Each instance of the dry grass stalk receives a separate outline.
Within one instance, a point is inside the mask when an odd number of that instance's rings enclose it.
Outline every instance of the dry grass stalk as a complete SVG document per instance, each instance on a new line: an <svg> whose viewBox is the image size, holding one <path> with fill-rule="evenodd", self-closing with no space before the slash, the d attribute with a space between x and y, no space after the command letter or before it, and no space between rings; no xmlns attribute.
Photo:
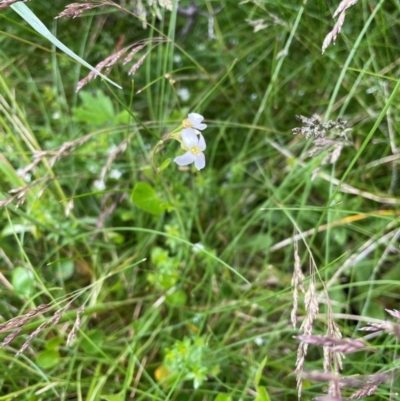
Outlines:
<svg viewBox="0 0 400 401"><path fill-rule="evenodd" d="M19 1L26 2L31 0L4 0L0 2L0 10L3 9L4 9Z"/></svg>
<svg viewBox="0 0 400 401"><path fill-rule="evenodd" d="M332 42L334 43L336 39L342 28L345 18L345 10L354 5L359 1L357 0L343 0L338 7L334 13L333 18L337 17L339 15L338 19L331 32L330 31L323 41L322 50L322 55L327 48Z"/></svg>
<svg viewBox="0 0 400 401"><path fill-rule="evenodd" d="M339 381L337 380L333 380L329 382L328 392L328 396L330 396L334 399L336 400L342 401L341 388L340 390Z"/></svg>
<svg viewBox="0 0 400 401"><path fill-rule="evenodd" d="M166 39L160 37L156 37L149 40L143 40L134 44L127 46L116 53L108 57L96 65L95 68L98 72L102 72L104 75L108 75L111 70L122 57L126 54L126 56L121 64L125 65L131 61L134 55L145 47L148 43L154 43L151 49L134 64L131 68L128 73L129 75L133 75L137 70L143 63L145 59L152 49L161 43L165 43ZM79 81L76 90L77 92L88 83L97 77L98 73L93 71L91 71L86 77ZM127 55L128 50L129 52Z"/></svg>
<svg viewBox="0 0 400 401"><path fill-rule="evenodd" d="M39 314L46 312L49 308L49 305L44 304L40 305L35 309L22 316L17 317L12 319L7 322L0 325L0 333L7 332L5 331L14 330L10 334L6 336L0 345L0 349L1 348L11 343L19 334L22 331L23 327Z"/></svg>
<svg viewBox="0 0 400 401"><path fill-rule="evenodd" d="M16 356L20 355L21 354L28 348L32 341L34 339L45 330L48 326L53 325L57 325L66 309L68 309L72 302L68 302L66 305L54 313L52 317L48 320L44 322L35 330L30 334L25 342L20 349L16 354Z"/></svg>
<svg viewBox="0 0 400 401"><path fill-rule="evenodd" d="M12 330L11 333L6 336L0 345L1 348L11 343L20 333L26 324L38 315L47 312L53 307L48 304L38 305L38 307L24 315L13 318L6 322L0 325L0 334ZM52 325L54 326L58 324L64 313L71 305L73 301L73 299L66 303L63 307L56 311L53 316L47 319L29 335L24 343L16 354L16 356L20 355L29 347L33 340L47 328ZM85 305L83 305L78 309L75 322L73 327L67 338L67 346L74 340L79 329L81 324L81 316L85 309Z"/></svg>
<svg viewBox="0 0 400 401"><path fill-rule="evenodd" d="M10 334L5 337L0 346L0 348L4 347L11 343L18 335L21 331L22 331L23 327L20 327L18 328L10 333Z"/></svg>
<svg viewBox="0 0 400 401"><path fill-rule="evenodd" d="M379 385L387 381L392 375L388 372L376 373L378 374L366 375L364 376L360 375L344 377L340 378L340 385L343 387L349 387L358 388L363 387L366 385Z"/></svg>
<svg viewBox="0 0 400 401"><path fill-rule="evenodd" d="M324 359L323 363L323 367L325 372L332 371L338 374L338 371L343 369L343 353L334 349L326 344L323 348ZM339 328L332 318L332 311L329 305L328 322L328 327L326 336L331 338L340 339L342 338L342 336Z"/></svg>
<svg viewBox="0 0 400 401"><path fill-rule="evenodd" d="M295 337L300 341L298 349L295 370L297 378L298 396L300 400L302 389L303 371L309 344L323 345L324 349L324 369L325 379L329 374L330 382L327 399L338 400L342 400L340 388L338 380L338 372L342 367L342 352L350 352L351 348L357 346L352 342L342 340L339 328L334 321L332 307L327 290L323 283L323 293L325 297L325 303L327 307L327 315L328 327L326 336L312 336L313 324L318 314L319 308L319 301L321 297L317 295L315 281L318 271L310 250L310 283L308 289L305 294L305 298L304 302L306 311L306 315L300 328L302 335ZM300 284L300 278L304 279L300 267L300 259L298 253L297 243L295 241L295 254L294 252L296 276L292 282L292 287L294 283ZM294 308L297 309L297 301L298 292L294 294ZM295 323L292 310L292 324ZM324 127L320 125L316 130ZM312 122L308 118L307 122ZM365 347L364 342L361 346Z"/></svg>
<svg viewBox="0 0 400 401"><path fill-rule="evenodd" d="M397 310L393 310L385 309L385 311L394 317L400 320L400 312Z"/></svg>
<svg viewBox="0 0 400 401"><path fill-rule="evenodd" d="M67 338L66 346L67 344L67 346L71 344L75 338L78 331L80 327L81 323L81 316L83 313L85 309L85 305L82 305L78 310L77 312L76 319L74 323L73 327Z"/></svg>
<svg viewBox="0 0 400 401"><path fill-rule="evenodd" d="M45 157L52 156L49 161L49 166L53 167L55 163L64 157L70 154L72 150L82 145L91 139L95 134L89 134L84 136L73 141L66 142L57 150L51 150L45 151L41 150L39 151L35 151L33 157L34 158L33 162L21 170L19 171L18 175L23 178L37 166Z"/></svg>
<svg viewBox="0 0 400 401"><path fill-rule="evenodd" d="M301 335L294 337L302 342L309 344L322 346L327 347L331 347L333 352L350 353L358 351L367 348L366 344L362 341L357 339L349 338L341 338L331 337L320 335Z"/></svg>
<svg viewBox="0 0 400 401"><path fill-rule="evenodd" d="M9 193L14 194L10 198L0 201L0 208L7 206L17 200L16 207L18 207L25 202L26 197L29 191L36 186L43 184L53 179L50 177L44 177L33 182L28 185L16 188L9 191ZM38 198L43 194L44 188L41 188L38 193Z"/></svg>
<svg viewBox="0 0 400 401"><path fill-rule="evenodd" d="M298 302L299 290L304 294L305 290L302 282L305 278L303 273L301 269L301 263L300 258L298 252L298 243L296 239L294 242L294 259L295 261L294 266L294 270L292 279L291 283L293 290L293 307L291 313L291 321L294 328L296 328L297 318Z"/></svg>
<svg viewBox="0 0 400 401"><path fill-rule="evenodd" d="M355 392L348 397L348 400L352 400L359 399L372 395L377 391L378 387L377 385L368 385L363 388Z"/></svg>
<svg viewBox="0 0 400 401"><path fill-rule="evenodd" d="M24 315L13 318L8 321L4 323L0 324L0 334L4 333L11 330L25 326L27 323L39 314L43 313L49 310L50 309L50 305L46 304L42 304L37 307L33 310ZM4 346L3 343L0 347Z"/></svg>
<svg viewBox="0 0 400 401"><path fill-rule="evenodd" d="M389 334L395 335L398 338L400 338L400 324L398 324L388 321L384 321L386 322L376 323L369 323L368 326L363 327L358 330L362 331L375 332L381 331L385 331ZM400 319L400 313L396 310L391 310L385 309L389 314L398 319Z"/></svg>
<svg viewBox="0 0 400 401"><path fill-rule="evenodd" d="M329 372L313 371L304 371L302 374L302 378L306 380L313 381L322 382L326 382L340 379L340 375L336 373Z"/></svg>
<svg viewBox="0 0 400 401"><path fill-rule="evenodd" d="M334 18L340 13L344 11L350 7L354 5L359 1L357 0L343 0L335 11L333 17Z"/></svg>
<svg viewBox="0 0 400 401"><path fill-rule="evenodd" d="M136 72L140 67L143 63L145 59L148 55L151 52L147 52L132 66L128 73L128 75L134 75Z"/></svg>
<svg viewBox="0 0 400 401"><path fill-rule="evenodd" d="M100 181L104 182L107 173L110 169L114 161L119 154L124 152L126 149L131 140L132 136L131 135L128 137L119 144L109 155L107 159L107 161L105 165L102 169L100 174L99 181Z"/></svg>
<svg viewBox="0 0 400 401"><path fill-rule="evenodd" d="M107 207L106 206L107 201L111 198L112 198L113 193L106 194L101 200L101 207L102 211L98 218L96 222L96 229L100 230L104 227L105 221L114 211L119 204L125 199L127 198L127 196L126 191L115 198L111 204ZM112 192L119 190L120 186L117 186Z"/></svg>
<svg viewBox="0 0 400 401"><path fill-rule="evenodd" d="M18 174L22 179L30 172L35 169L38 165L45 157L52 156L49 160L49 166L53 167L55 163L72 152L77 147L81 146L92 138L95 134L90 134L69 142L65 142L58 150L40 151L35 151L33 157L34 158L33 162L28 165L18 172ZM18 207L23 204L29 191L33 188L41 184L44 184L53 179L53 177L44 177L34 181L28 185L22 186L11 190L8 192L14 196L0 201L0 208L8 205L17 200L16 206ZM37 193L39 198L45 189L45 186Z"/></svg>
<svg viewBox="0 0 400 401"><path fill-rule="evenodd" d="M131 50L128 54L124 59L122 63L122 65L125 65L132 61L133 56L145 47L145 44L143 44L138 46L137 46L132 49Z"/></svg>
<svg viewBox="0 0 400 401"><path fill-rule="evenodd" d="M346 377L342 377L336 373L313 371L311 372L303 372L302 377L304 379L317 382L330 382L330 386L328 390L328 395L316 397L314 400L324 401L333 400L335 401L342 400L341 388L345 387L356 388L358 389L350 395L346 400L360 399L371 395L375 393L379 385L387 381L392 376L389 372L385 372L377 374L363 376L359 375ZM332 383L334 383L335 388L331 390Z"/></svg>
<svg viewBox="0 0 400 401"><path fill-rule="evenodd" d="M399 338L400 338L400 325L394 324L391 322L384 322L380 323L369 323L368 326L363 327L358 330L362 331L375 332L382 331L384 331L390 334L392 334Z"/></svg>
<svg viewBox="0 0 400 401"><path fill-rule="evenodd" d="M314 170L312 174L311 181L314 181L318 175L322 167L328 164L332 164L336 163L339 158L345 144L343 141L338 141L325 138L321 138L314 141L314 152L319 153L327 149L331 148L323 159L318 167ZM314 156L317 154L310 152L310 156Z"/></svg>
<svg viewBox="0 0 400 401"><path fill-rule="evenodd" d="M296 115L296 119L302 123L304 127L297 127L292 129L293 135L300 134L304 135L306 139L312 138L313 142L313 148L308 152L308 157L314 157L325 151L328 151L318 167L313 172L311 180L313 181L319 174L321 167L329 163L332 164L336 163L339 158L342 151L345 146L349 146L352 144L347 139L347 132L350 130L346 128L346 122L340 117L336 120L330 120L326 122L322 122L320 117L316 114L315 114L310 118L300 115ZM330 137L327 136L329 133Z"/></svg>
<svg viewBox="0 0 400 401"><path fill-rule="evenodd" d="M66 6L65 10L58 14L55 18L55 19L64 18L75 18L82 14L84 12L90 9L101 6L106 4L99 2L99 4L89 3L72 3Z"/></svg>
<svg viewBox="0 0 400 401"><path fill-rule="evenodd" d="M305 294L305 303L306 315L300 328L300 329L306 336L310 336L312 333L313 322L317 316L319 309L317 297L316 293L315 280L315 274L312 274L308 290ZM300 399L302 391L302 381L301 376L304 369L305 358L307 354L308 347L308 343L301 341L300 342L297 353L296 364L296 368L295 370L297 378L298 398Z"/></svg>

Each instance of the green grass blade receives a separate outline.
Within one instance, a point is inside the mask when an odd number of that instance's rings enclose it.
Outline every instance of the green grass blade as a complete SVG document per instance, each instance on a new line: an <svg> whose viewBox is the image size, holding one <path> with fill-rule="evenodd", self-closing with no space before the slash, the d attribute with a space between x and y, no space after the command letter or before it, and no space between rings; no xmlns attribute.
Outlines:
<svg viewBox="0 0 400 401"><path fill-rule="evenodd" d="M47 39L58 48L69 56L75 60L100 76L108 82L122 90L122 87L99 72L87 62L73 52L55 37L47 28L37 17L25 4L21 2L16 3L11 5L11 8L25 20L30 26Z"/></svg>

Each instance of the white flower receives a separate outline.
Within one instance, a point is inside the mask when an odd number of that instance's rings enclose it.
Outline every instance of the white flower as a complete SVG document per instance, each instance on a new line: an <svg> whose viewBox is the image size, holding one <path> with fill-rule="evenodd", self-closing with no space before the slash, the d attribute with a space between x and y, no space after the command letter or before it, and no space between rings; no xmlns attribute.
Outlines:
<svg viewBox="0 0 400 401"><path fill-rule="evenodd" d="M109 174L110 178L118 180L122 175L122 172L117 169L112 169Z"/></svg>
<svg viewBox="0 0 400 401"><path fill-rule="evenodd" d="M25 182L30 183L31 181L31 174L29 173L24 173L23 169L19 168L16 172L18 176L22 178Z"/></svg>
<svg viewBox="0 0 400 401"><path fill-rule="evenodd" d="M183 126L186 128L194 128L199 130L203 130L208 127L206 126L208 125L200 123L204 120L204 117L201 115L197 113L189 113L188 115L188 119L183 120Z"/></svg>
<svg viewBox="0 0 400 401"><path fill-rule="evenodd" d="M197 254L198 253L204 250L205 248L205 246L201 243L200 242L195 244L192 247L192 252Z"/></svg>
<svg viewBox="0 0 400 401"><path fill-rule="evenodd" d="M93 183L94 188L99 191L101 191L105 190L106 186L104 181L102 180L95 180Z"/></svg>
<svg viewBox="0 0 400 401"><path fill-rule="evenodd" d="M206 144L204 138L200 133L197 135L195 130L191 128L184 128L181 135L184 149L188 151L183 155L179 156L174 159L174 162L181 166L185 166L194 163L196 168L200 170L205 167L205 156L203 152L206 148Z"/></svg>
<svg viewBox="0 0 400 401"><path fill-rule="evenodd" d="M254 341L258 346L260 346L264 344L265 342L263 338L259 336L255 338Z"/></svg>
<svg viewBox="0 0 400 401"><path fill-rule="evenodd" d="M186 87L183 87L177 90L177 94L183 102L189 100L190 96L190 92L189 91Z"/></svg>

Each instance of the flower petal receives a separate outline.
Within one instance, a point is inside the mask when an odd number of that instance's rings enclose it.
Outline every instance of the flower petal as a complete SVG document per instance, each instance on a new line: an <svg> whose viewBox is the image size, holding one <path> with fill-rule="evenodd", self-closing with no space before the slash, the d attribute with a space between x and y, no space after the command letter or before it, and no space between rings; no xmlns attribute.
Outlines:
<svg viewBox="0 0 400 401"><path fill-rule="evenodd" d="M204 168L206 163L205 162L205 157L204 153L201 153L196 156L195 157L194 163L196 168L199 170L203 169Z"/></svg>
<svg viewBox="0 0 400 401"><path fill-rule="evenodd" d="M198 146L199 142L199 140L196 134L195 130L194 130L191 128L183 128L181 136L182 136L182 140L185 146L189 149L190 149L194 146Z"/></svg>
<svg viewBox="0 0 400 401"><path fill-rule="evenodd" d="M204 151L206 148L206 143L204 138L203 135L199 134L199 138L198 145L201 151Z"/></svg>
<svg viewBox="0 0 400 401"><path fill-rule="evenodd" d="M202 130L206 129L208 127L206 126L208 125L200 123L204 120L204 117L201 115L197 113L189 113L188 116L188 118L192 126L197 129Z"/></svg>
<svg viewBox="0 0 400 401"><path fill-rule="evenodd" d="M174 162L180 166L185 166L195 162L196 157L190 152L187 152L183 155L179 156L174 159Z"/></svg>
<svg viewBox="0 0 400 401"><path fill-rule="evenodd" d="M201 122L204 118L203 116L197 113L189 113L188 116L189 120L194 124L201 123Z"/></svg>

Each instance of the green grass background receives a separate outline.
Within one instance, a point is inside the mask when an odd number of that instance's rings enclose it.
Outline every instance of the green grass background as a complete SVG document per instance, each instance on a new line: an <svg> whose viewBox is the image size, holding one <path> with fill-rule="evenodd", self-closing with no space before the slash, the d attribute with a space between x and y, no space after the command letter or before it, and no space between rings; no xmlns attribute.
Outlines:
<svg viewBox="0 0 400 401"><path fill-rule="evenodd" d="M357 330L373 319L389 319L385 309L399 309L400 285L399 236L399 83L400 4L396 1L360 1L350 9L336 43L321 56L321 42L336 22L331 17L339 2L254 0L246 2L228 1L198 1L200 12L191 31L181 36L187 18L162 9L162 21L148 13L146 30L133 14L102 6L78 18L53 20L69 2L62 1L26 3L54 35L93 66L116 51L117 42L124 45L159 36L169 39L152 50L134 76L127 76L128 67L115 66L108 77L123 87L121 91L96 78L76 94L76 83L89 72L63 54L26 24L11 8L0 12L0 200L9 199L11 190L29 184L24 203L17 208L17 199L0 210L0 317L3 322L49 302L54 311L35 316L12 343L0 350L0 400L259 400L297 400L295 366L298 343L290 320L293 298L291 285L294 263L293 242L278 248L279 242L312 229L315 233L299 241L299 257L309 286L311 255L319 272L315 278L319 295L326 283L336 320L345 337L359 338L366 334ZM151 153L160 138L177 128L191 111L203 114L209 127L204 132L207 144L205 169L180 171L173 162L159 176L153 168ZM325 177L310 178L324 157L304 158L313 143L290 130L301 125L294 116L316 114L333 121L342 116L348 123L352 145L344 148L337 163L321 167ZM384 334L367 341L368 349L346 356L342 375L367 374L399 370L397 337ZM92 138L50 166L48 155L32 171L28 184L17 173L33 161L35 152L55 150L90 133ZM132 202L133 187L143 181L153 186L158 202L168 204L168 210L154 216ZM15 357L28 335L68 302L72 301L59 323L45 328L22 355ZM127 149L117 155L110 169L122 173L118 179L106 174L105 189L94 187L111 151L130 137ZM400 386L395 376L380 387L370 400L394 400ZM322 371L322 347L310 346L304 369ZM327 333L326 297L321 297L320 314L313 325L315 335ZM156 156L156 164L182 153L177 142L167 142ZM328 384L304 382L303 401L323 394ZM85 305L76 339L67 347L66 341L81 306ZM207 15L214 13L214 38L209 39ZM351 194L331 182L335 179L358 190ZM304 296L300 296L298 327L305 315ZM250 23L259 19L266 27L256 33ZM186 102L178 96L182 88L191 94ZM111 207L100 230L99 218ZM126 8L132 11L135 2L126 2ZM66 206L74 204L67 216Z"/></svg>

